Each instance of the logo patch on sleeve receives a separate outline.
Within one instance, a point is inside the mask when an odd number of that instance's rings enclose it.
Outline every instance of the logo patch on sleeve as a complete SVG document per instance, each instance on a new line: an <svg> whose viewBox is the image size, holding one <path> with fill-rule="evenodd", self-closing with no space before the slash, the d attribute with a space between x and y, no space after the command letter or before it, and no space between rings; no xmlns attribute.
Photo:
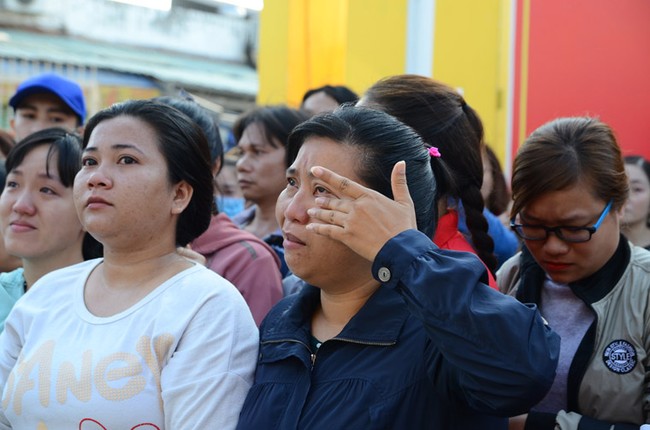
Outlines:
<svg viewBox="0 0 650 430"><path fill-rule="evenodd" d="M614 340L605 349L603 353L603 359L604 363L609 370L618 374L627 374L633 370L637 363L637 354L633 345L625 340Z"/></svg>

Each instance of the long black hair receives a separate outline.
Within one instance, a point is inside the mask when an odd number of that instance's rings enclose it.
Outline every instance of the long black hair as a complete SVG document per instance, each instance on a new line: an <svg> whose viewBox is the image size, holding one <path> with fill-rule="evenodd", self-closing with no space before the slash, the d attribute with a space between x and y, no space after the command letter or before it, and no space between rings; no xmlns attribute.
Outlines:
<svg viewBox="0 0 650 430"><path fill-rule="evenodd" d="M236 142L239 142L246 128L252 124L258 124L263 135L267 142L273 147L286 146L289 135L294 128L299 124L309 118L309 113L281 105L275 106L263 106L255 108L243 114L238 118L233 126L233 132Z"/></svg>

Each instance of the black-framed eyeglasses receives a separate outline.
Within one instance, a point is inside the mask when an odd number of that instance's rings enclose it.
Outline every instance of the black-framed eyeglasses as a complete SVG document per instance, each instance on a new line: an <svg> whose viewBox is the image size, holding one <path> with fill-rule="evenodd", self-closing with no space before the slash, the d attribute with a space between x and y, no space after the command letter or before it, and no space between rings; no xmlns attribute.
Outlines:
<svg viewBox="0 0 650 430"><path fill-rule="evenodd" d="M515 223L515 218L511 219L510 224L511 229L520 237L525 240L537 241L546 240L552 231L557 237L564 241L574 243L580 243L589 241L593 235L598 229L611 209L612 200L606 206L593 226L587 227L560 226L554 227L549 227L541 225L537 225L519 224Z"/></svg>

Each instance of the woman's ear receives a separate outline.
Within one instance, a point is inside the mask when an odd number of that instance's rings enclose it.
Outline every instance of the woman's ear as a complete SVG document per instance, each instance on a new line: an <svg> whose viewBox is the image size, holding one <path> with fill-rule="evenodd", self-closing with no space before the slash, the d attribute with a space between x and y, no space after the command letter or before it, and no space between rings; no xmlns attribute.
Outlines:
<svg viewBox="0 0 650 430"><path fill-rule="evenodd" d="M174 186L174 195L172 204L171 213L175 215L182 213L184 209L188 206L193 194L193 188L186 181L182 181L175 185Z"/></svg>
<svg viewBox="0 0 650 430"><path fill-rule="evenodd" d="M614 212L616 216L615 216L618 221L621 222L624 215L625 206L624 204L617 210L611 212Z"/></svg>

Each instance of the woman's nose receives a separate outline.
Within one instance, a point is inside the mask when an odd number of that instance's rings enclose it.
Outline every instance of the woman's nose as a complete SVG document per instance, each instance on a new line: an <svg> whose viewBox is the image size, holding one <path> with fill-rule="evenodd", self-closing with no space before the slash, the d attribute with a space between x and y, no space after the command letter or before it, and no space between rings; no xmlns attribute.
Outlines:
<svg viewBox="0 0 650 430"><path fill-rule="evenodd" d="M88 186L92 188L97 187L112 187L112 182L109 177L104 171L103 169L99 168L95 168L88 176L87 182Z"/></svg>
<svg viewBox="0 0 650 430"><path fill-rule="evenodd" d="M548 254L555 255L563 254L567 252L570 248L570 244L565 241L561 239L554 233L549 233L544 243L544 249Z"/></svg>
<svg viewBox="0 0 650 430"><path fill-rule="evenodd" d="M306 212L310 207L304 193L299 192L291 196L285 196L285 192L281 193L278 202L279 205L284 206L284 214L286 219L302 224L307 224L309 220L309 216Z"/></svg>
<svg viewBox="0 0 650 430"><path fill-rule="evenodd" d="M31 215L34 214L36 209L34 203L33 199L30 192L24 191L18 196L14 203L13 208L14 211L21 214Z"/></svg>

